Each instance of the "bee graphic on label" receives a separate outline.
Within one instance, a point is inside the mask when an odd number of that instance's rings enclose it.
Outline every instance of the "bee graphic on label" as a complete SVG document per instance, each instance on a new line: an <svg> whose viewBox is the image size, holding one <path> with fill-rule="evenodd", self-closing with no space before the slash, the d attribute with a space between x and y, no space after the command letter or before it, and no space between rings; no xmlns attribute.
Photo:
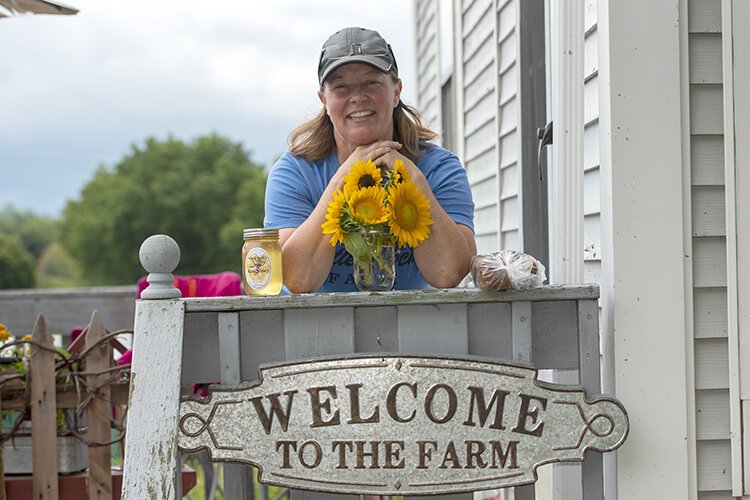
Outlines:
<svg viewBox="0 0 750 500"><path fill-rule="evenodd" d="M268 257L261 255L250 255L249 262L250 260L250 265L249 272L257 276L262 274L268 267Z"/></svg>
<svg viewBox="0 0 750 500"><path fill-rule="evenodd" d="M245 274L247 282L253 289L261 289L267 285L271 278L271 262L269 254L261 248L256 247L250 250L247 255L245 262Z"/></svg>

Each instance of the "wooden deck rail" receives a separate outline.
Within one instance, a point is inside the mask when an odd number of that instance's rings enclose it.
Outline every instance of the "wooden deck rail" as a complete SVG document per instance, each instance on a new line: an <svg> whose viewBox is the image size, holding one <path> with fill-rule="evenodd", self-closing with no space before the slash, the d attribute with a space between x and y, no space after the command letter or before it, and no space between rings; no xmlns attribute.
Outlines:
<svg viewBox="0 0 750 500"><path fill-rule="evenodd" d="M547 286L527 292L490 292L473 289L430 290L375 293L310 294L264 297L158 299L159 289L168 290L169 274L177 264L161 246L155 262L143 256L147 241L142 249L142 261L153 278L154 300L139 300L136 305L135 330L123 498L179 498L178 455L176 440L180 384L218 381L229 386L256 379L259 363L355 353L391 353L467 355L532 364L537 369L578 370L580 383L589 397L601 393L597 290L596 285L568 286ZM603 498L602 455L589 452L583 464L583 493L586 500ZM225 498L242 498L246 487L243 466L225 467ZM533 487L516 488L516 500L535 497ZM294 491L294 498L329 498L333 495ZM472 494L456 494L450 498L470 499Z"/></svg>

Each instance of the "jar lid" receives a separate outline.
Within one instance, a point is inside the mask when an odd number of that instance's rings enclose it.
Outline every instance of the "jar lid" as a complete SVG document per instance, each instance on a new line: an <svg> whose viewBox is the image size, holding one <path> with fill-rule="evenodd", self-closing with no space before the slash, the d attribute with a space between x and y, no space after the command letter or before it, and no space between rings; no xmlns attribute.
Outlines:
<svg viewBox="0 0 750 500"><path fill-rule="evenodd" d="M243 230L243 239L254 238L267 238L269 237L278 238L279 231L278 229L252 228L247 228Z"/></svg>

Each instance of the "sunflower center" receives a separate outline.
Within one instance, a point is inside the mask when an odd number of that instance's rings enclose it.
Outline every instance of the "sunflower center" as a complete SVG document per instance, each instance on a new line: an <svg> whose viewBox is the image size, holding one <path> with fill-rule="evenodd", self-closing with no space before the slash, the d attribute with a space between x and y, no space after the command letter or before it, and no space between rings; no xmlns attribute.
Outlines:
<svg viewBox="0 0 750 500"><path fill-rule="evenodd" d="M378 212L378 208L375 203L371 200L362 200L354 207L354 211L357 218L365 220L371 220L377 216Z"/></svg>
<svg viewBox="0 0 750 500"><path fill-rule="evenodd" d="M373 177L369 174L364 174L366 175L361 176L358 183L358 187L361 188L359 189L373 186L377 185Z"/></svg>
<svg viewBox="0 0 750 500"><path fill-rule="evenodd" d="M398 220L401 226L407 229L412 229L416 227L419 219L418 214L418 210L416 206L412 203L403 203L399 206L397 211L398 215Z"/></svg>

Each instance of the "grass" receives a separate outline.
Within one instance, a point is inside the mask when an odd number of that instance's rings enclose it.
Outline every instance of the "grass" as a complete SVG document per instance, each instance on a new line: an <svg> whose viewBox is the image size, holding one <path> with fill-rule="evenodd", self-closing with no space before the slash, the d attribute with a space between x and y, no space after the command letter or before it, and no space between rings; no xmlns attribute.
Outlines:
<svg viewBox="0 0 750 500"><path fill-rule="evenodd" d="M206 482L205 472L197 456L190 456L184 461L187 465L195 470L197 479L196 486L184 497L190 500L205 500L207 491L211 487ZM214 471L219 474L214 500L224 500L223 488L224 484L223 477L223 466L220 464L214 464ZM267 498L270 500L277 498L281 498L285 488L273 486L267 486L268 490ZM257 469L253 468L253 479L255 498L260 498L260 490L262 486L257 479Z"/></svg>

